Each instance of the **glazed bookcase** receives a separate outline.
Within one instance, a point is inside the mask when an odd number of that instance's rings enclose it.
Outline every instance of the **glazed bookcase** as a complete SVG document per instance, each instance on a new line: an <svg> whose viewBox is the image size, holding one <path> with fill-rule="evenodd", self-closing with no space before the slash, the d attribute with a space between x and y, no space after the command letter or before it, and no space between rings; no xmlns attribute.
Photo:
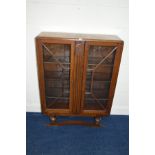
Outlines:
<svg viewBox="0 0 155 155"><path fill-rule="evenodd" d="M36 43L37 61L39 82L40 96L41 105L42 109L42 113L48 115L52 122L48 125L60 125L75 124L94 126L100 126L100 119L101 117L109 115L111 110L115 89L118 75L121 58L123 47L123 41L119 37L111 35L79 34L66 33L62 33L42 32L36 38ZM95 118L93 122L71 121L57 122L56 117L59 116L87 116Z"/></svg>

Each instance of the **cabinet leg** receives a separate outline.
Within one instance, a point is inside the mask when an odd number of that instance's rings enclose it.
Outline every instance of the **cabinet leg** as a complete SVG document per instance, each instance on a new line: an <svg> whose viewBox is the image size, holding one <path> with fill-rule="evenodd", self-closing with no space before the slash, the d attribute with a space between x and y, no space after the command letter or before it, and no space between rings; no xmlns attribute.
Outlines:
<svg viewBox="0 0 155 155"><path fill-rule="evenodd" d="M100 125L101 118L99 117L95 117L95 123L97 126L101 126Z"/></svg>
<svg viewBox="0 0 155 155"><path fill-rule="evenodd" d="M51 119L52 123L56 123L56 116L50 116L50 121Z"/></svg>

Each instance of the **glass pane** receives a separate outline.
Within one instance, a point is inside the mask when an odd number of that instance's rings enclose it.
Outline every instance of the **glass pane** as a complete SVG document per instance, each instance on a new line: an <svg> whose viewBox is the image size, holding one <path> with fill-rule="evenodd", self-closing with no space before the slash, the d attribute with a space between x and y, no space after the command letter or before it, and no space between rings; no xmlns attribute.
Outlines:
<svg viewBox="0 0 155 155"><path fill-rule="evenodd" d="M109 90L110 86L111 79L113 68L114 61L116 48L111 46L90 46L88 53L88 60L86 78L85 94L84 103L84 109L87 110L101 110L105 109L105 107L108 101Z"/></svg>
<svg viewBox="0 0 155 155"><path fill-rule="evenodd" d="M44 70L45 86L46 100L47 108L52 109L67 109L69 108L69 104L70 84L70 59L71 45L65 44L51 44L44 43L43 46L43 52Z"/></svg>

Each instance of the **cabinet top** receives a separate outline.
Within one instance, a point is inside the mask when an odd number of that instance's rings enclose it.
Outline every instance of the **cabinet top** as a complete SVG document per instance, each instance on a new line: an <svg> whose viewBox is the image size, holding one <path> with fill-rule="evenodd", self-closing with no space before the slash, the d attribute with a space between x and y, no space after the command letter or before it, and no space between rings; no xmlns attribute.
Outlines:
<svg viewBox="0 0 155 155"><path fill-rule="evenodd" d="M76 40L83 41L81 40L91 41L95 40L102 41L109 41L118 42L122 42L124 41L117 36L115 35L111 35L95 34L88 34L72 33L52 32L42 32L36 37L39 38L49 38L64 39Z"/></svg>

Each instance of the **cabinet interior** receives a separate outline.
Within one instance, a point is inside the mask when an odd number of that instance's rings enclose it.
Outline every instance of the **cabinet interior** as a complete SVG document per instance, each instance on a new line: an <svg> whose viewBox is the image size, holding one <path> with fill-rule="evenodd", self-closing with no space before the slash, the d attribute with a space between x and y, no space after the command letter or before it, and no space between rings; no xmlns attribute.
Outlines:
<svg viewBox="0 0 155 155"><path fill-rule="evenodd" d="M91 45L89 48L88 52L86 76L85 96L84 101L84 109L89 110L103 110L105 109L108 102L109 89L110 87L111 80L113 68L115 56L115 52L116 50L114 46L97 46Z"/></svg>
<svg viewBox="0 0 155 155"><path fill-rule="evenodd" d="M46 105L48 109L67 109L69 108L69 104L70 84L70 57L71 45L65 44L58 44L44 43L42 47L43 49L43 61L44 69L45 87L46 101Z"/></svg>
<svg viewBox="0 0 155 155"><path fill-rule="evenodd" d="M69 109L70 87L70 75L71 49L71 45L67 44L59 44L47 43L43 43L42 47L43 51L43 61L44 71L45 87L46 101L46 105L48 109ZM103 46L91 45L88 51L87 62L86 67L87 65L86 73L85 82L84 106L84 110L103 110L106 106L108 102L108 98L113 68L115 56L115 52L116 50L114 46Z"/></svg>

